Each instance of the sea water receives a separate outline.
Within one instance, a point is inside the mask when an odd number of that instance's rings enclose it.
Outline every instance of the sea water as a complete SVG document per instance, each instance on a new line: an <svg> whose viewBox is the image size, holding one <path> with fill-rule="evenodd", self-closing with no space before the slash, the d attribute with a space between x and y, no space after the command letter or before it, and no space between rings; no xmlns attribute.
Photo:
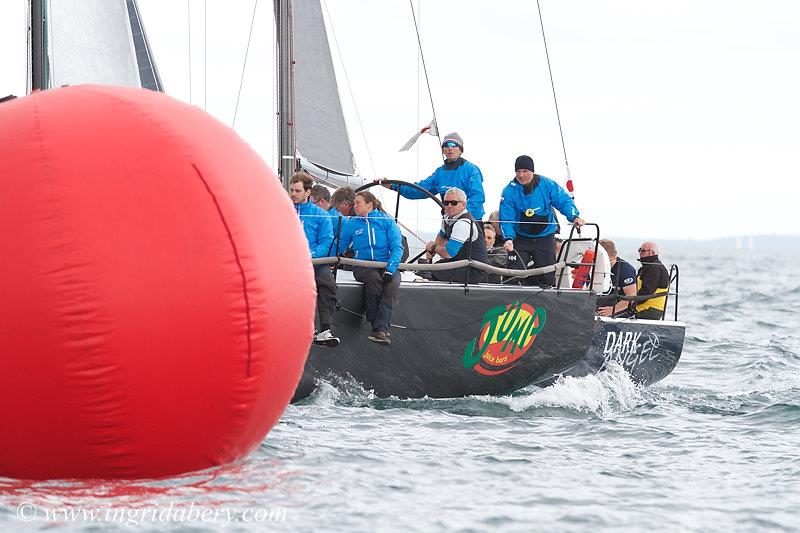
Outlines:
<svg viewBox="0 0 800 533"><path fill-rule="evenodd" d="M115 482L54 481L33 483L0 478L0 530L50 530L54 524L69 530L146 530L437 531L536 531L800 531L800 301L800 252L694 252L665 254L663 260L680 264L680 318L688 324L684 353L675 371L663 381L643 390L634 385L618 366L593 377L563 379L548 389L529 388L507 397L476 397L442 400L379 399L353 382L323 383L305 403L290 406L279 423L255 452L237 464L168 479Z"/></svg>

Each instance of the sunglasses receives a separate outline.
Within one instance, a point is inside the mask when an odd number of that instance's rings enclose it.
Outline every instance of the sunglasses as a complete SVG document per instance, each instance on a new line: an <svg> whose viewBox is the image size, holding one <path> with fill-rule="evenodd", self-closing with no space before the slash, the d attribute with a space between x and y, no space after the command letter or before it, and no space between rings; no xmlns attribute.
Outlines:
<svg viewBox="0 0 800 533"><path fill-rule="evenodd" d="M445 206L449 205L452 206L456 206L460 204L462 202L458 200L443 200L442 202Z"/></svg>
<svg viewBox="0 0 800 533"><path fill-rule="evenodd" d="M453 141L447 141L442 144L442 148L451 148L458 147L460 148L459 144Z"/></svg>
<svg viewBox="0 0 800 533"><path fill-rule="evenodd" d="M639 248L638 251L639 253L643 253L648 252L653 250L643 248Z"/></svg>

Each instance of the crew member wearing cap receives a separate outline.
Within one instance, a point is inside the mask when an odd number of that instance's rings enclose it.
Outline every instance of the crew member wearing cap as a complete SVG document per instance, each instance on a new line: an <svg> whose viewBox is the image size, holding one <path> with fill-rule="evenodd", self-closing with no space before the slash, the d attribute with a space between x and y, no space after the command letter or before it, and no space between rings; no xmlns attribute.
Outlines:
<svg viewBox="0 0 800 533"><path fill-rule="evenodd" d="M538 268L556 263L555 246L555 234L557 230L557 222L552 208L554 207L577 227L581 227L585 221L579 217L579 212L567 192L553 180L534 173L534 162L530 156L522 155L515 160L515 178L503 189L500 205L500 225L505 239L503 247L508 252L515 252L522 264L521 268ZM553 286L555 282L554 271L544 274L523 278L523 285Z"/></svg>
<svg viewBox="0 0 800 533"><path fill-rule="evenodd" d="M428 178L415 184L434 194L439 194L443 198L448 189L455 188L463 190L467 197L467 209L476 220L482 220L484 213L483 205L485 198L482 173L477 166L461 157L464 145L461 136L454 132L445 136L442 145L442 152L445 159L444 164L440 167ZM411 199L423 199L428 196L412 187L384 184L385 187L399 192L403 197Z"/></svg>

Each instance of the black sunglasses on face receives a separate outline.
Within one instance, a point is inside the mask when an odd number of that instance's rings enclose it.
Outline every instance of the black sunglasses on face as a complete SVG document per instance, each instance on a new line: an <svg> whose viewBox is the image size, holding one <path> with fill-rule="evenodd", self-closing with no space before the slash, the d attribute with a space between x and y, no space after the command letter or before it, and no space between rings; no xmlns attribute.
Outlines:
<svg viewBox="0 0 800 533"><path fill-rule="evenodd" d="M651 251L650 249L639 248L638 251L639 253L643 253Z"/></svg>
<svg viewBox="0 0 800 533"><path fill-rule="evenodd" d="M458 200L443 200L442 202L446 207L446 205L457 206L457 205L462 202Z"/></svg>

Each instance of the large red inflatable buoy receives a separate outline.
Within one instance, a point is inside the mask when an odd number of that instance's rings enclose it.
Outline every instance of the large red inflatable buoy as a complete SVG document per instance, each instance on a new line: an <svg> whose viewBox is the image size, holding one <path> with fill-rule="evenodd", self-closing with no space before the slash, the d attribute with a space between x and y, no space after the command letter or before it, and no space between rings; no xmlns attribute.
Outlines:
<svg viewBox="0 0 800 533"><path fill-rule="evenodd" d="M78 85L42 92L0 104L0 257L0 476L33 479L64 478L151 478L210 467L240 458L257 446L285 409L300 377L311 340L315 290L307 243L288 197L265 163L232 130L196 108L147 90Z"/></svg>

